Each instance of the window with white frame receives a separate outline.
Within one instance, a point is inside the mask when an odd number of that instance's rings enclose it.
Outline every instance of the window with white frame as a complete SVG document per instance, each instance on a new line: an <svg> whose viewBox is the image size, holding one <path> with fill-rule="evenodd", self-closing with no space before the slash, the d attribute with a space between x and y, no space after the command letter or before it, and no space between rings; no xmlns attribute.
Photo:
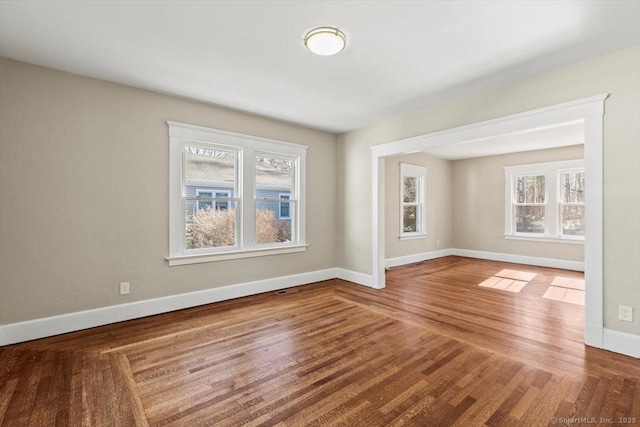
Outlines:
<svg viewBox="0 0 640 427"><path fill-rule="evenodd" d="M169 264L173 265L294 252L305 251L304 191L306 160L306 146L270 140L168 121L170 137L170 223Z"/></svg>
<svg viewBox="0 0 640 427"><path fill-rule="evenodd" d="M584 241L585 192L584 181L584 160L574 160L536 164L505 167L505 237L509 239L524 239L556 241Z"/></svg>
<svg viewBox="0 0 640 427"><path fill-rule="evenodd" d="M426 181L427 167L401 163L400 166L400 240L426 237Z"/></svg>

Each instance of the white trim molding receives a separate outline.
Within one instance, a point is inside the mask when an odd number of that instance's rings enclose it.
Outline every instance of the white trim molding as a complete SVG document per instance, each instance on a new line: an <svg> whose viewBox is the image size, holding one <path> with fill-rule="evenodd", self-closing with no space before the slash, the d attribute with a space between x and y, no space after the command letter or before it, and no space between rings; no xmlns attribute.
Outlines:
<svg viewBox="0 0 640 427"><path fill-rule="evenodd" d="M577 271L584 271L585 267L584 262L563 260L550 258L535 257L520 255L482 251L463 249L451 249L451 255L482 259L537 266L554 268Z"/></svg>
<svg viewBox="0 0 640 427"><path fill-rule="evenodd" d="M375 284L373 280L373 276L341 268L337 268L337 278L347 281L362 285L369 287L376 288Z"/></svg>
<svg viewBox="0 0 640 427"><path fill-rule="evenodd" d="M624 354L636 358L640 358L640 335L637 335L604 328L603 333L604 349L618 353Z"/></svg>
<svg viewBox="0 0 640 427"><path fill-rule="evenodd" d="M385 260L384 238L385 234L385 182L384 157L419 152L427 149L462 143L478 143L497 136L512 135L570 124L584 123L584 152L585 172L589 178L586 182L586 211L585 260L584 264L586 285L585 298L585 344L603 349L604 343L604 334L590 332L595 325L602 329L604 321L603 186L603 169L604 135L603 128L604 104L609 94L603 94L503 117L395 141L371 147L372 208L371 269L375 288L385 288L384 270Z"/></svg>
<svg viewBox="0 0 640 427"><path fill-rule="evenodd" d="M65 314L4 325L0 325L0 346L42 338L138 318L169 312L236 298L337 278L338 274L336 267L310 272L261 280L192 292L151 299Z"/></svg>
<svg viewBox="0 0 640 427"><path fill-rule="evenodd" d="M307 250L308 245L288 245L279 247L278 246L244 250L232 251L215 254L204 254L184 255L173 257L167 257L165 258L170 266L184 265L208 262L229 260L265 256L302 252Z"/></svg>
<svg viewBox="0 0 640 427"><path fill-rule="evenodd" d="M4 325L0 325L0 346L12 344L72 332L105 325L213 303L288 288L337 278L373 288L373 276L339 268L330 268L321 270L237 284L204 290L139 301L36 319Z"/></svg>
<svg viewBox="0 0 640 427"><path fill-rule="evenodd" d="M531 265L577 271L584 271L584 263L582 262L520 255L473 250L453 248L439 250L386 259L385 264L385 268L390 268L448 256L456 256L506 262L520 264Z"/></svg>
<svg viewBox="0 0 640 427"><path fill-rule="evenodd" d="M385 268L391 268L420 262L447 256L454 255L454 249L444 249L433 251L420 253L385 259Z"/></svg>

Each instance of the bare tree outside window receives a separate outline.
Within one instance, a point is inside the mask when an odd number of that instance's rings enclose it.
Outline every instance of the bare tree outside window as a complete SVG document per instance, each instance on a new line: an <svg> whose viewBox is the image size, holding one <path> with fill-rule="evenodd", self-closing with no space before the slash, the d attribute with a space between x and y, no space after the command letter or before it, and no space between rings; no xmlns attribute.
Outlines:
<svg viewBox="0 0 640 427"><path fill-rule="evenodd" d="M546 181L544 175L534 175L532 176L520 176L516 177L515 193L515 218L516 232L523 233L529 233L544 234L546 230L545 219Z"/></svg>
<svg viewBox="0 0 640 427"><path fill-rule="evenodd" d="M574 172L565 172L560 174L561 196L560 206L561 212L561 231L564 236L585 236L585 175L584 171L576 171Z"/></svg>

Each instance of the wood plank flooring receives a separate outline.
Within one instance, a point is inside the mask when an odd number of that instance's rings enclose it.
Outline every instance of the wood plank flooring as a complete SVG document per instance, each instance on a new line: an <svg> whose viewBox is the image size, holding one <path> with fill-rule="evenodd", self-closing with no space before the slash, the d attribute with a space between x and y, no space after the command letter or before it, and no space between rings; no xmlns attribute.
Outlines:
<svg viewBox="0 0 640 427"><path fill-rule="evenodd" d="M300 287L298 292L282 296L263 294L0 348L0 424L10 426L127 426L131 425L154 426L286 426L321 425L371 426L475 426L523 426L548 425L552 417L612 419L599 424L640 424L640 360L586 347L582 343L583 307L541 298L554 277L582 278L580 273L456 257L449 257L392 269L387 275L387 288L379 291L336 279ZM477 285L504 269L536 272L535 278L517 294ZM586 422L559 420L558 424L582 425Z"/></svg>

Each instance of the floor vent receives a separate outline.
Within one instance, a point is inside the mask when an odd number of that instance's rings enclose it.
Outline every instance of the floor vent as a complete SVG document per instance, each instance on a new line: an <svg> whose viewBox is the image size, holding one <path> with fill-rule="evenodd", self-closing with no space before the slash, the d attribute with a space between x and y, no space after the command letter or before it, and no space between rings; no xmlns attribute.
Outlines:
<svg viewBox="0 0 640 427"><path fill-rule="evenodd" d="M298 290L294 288L289 288L287 289L279 290L274 293L277 295L285 295L297 292Z"/></svg>

